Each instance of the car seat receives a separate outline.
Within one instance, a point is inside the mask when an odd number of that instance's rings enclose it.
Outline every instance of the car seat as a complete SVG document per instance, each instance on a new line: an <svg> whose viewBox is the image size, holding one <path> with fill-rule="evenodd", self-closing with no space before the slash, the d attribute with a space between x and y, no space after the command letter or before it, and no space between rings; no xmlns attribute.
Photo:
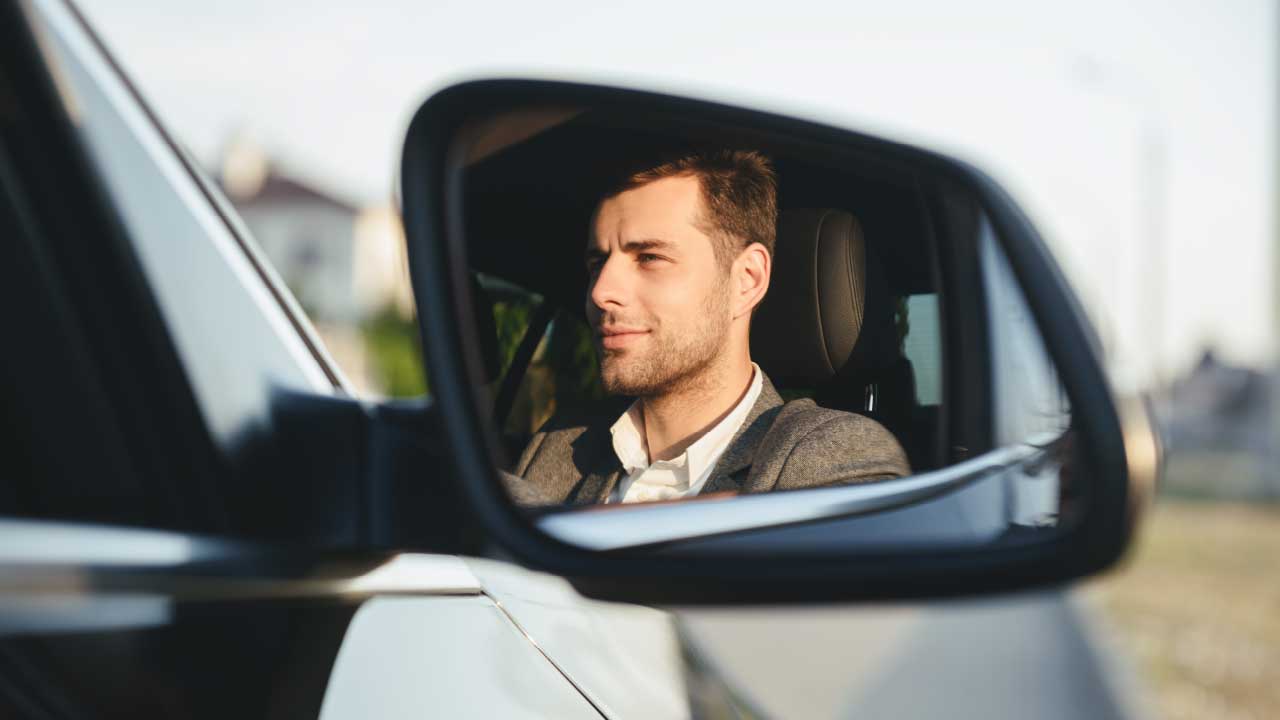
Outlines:
<svg viewBox="0 0 1280 720"><path fill-rule="evenodd" d="M874 252L868 247L859 221L848 211L824 208L786 210L780 214L770 290L754 316L751 335L752 356L779 390L811 394L820 405L871 416L896 435L917 471L935 466L932 429L918 426L914 372L910 361L903 356L895 316L896 299L890 294L886 277Z"/></svg>

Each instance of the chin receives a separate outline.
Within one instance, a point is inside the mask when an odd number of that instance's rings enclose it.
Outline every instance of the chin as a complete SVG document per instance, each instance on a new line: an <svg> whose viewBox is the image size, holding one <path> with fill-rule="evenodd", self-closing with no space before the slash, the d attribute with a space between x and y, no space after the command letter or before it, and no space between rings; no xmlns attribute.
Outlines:
<svg viewBox="0 0 1280 720"><path fill-rule="evenodd" d="M615 373L604 373L601 377L602 385L607 394L614 395L629 395L630 385L625 378L619 376Z"/></svg>
<svg viewBox="0 0 1280 720"><path fill-rule="evenodd" d="M606 392L612 395L635 396L644 394L646 388L641 387L641 383L637 382L635 377L631 377L625 372L619 372L615 369L612 373L607 371L601 373L602 384Z"/></svg>

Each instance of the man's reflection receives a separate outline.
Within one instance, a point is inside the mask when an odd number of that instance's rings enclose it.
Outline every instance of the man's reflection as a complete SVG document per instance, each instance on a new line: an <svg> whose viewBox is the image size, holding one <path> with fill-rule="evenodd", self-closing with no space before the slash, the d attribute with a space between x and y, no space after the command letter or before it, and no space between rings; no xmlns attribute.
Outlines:
<svg viewBox="0 0 1280 720"><path fill-rule="evenodd" d="M885 428L867 417L820 407L806 399L785 402L749 354L751 314L768 292L777 224L776 177L768 158L755 151L719 151L691 154L660 162L629 175L596 206L585 255L589 278L586 308L600 359L602 385L614 398L583 413L555 416L533 437L508 481L513 495L524 504L584 504L668 500L718 492L751 493L879 480L909 474L905 451Z"/></svg>

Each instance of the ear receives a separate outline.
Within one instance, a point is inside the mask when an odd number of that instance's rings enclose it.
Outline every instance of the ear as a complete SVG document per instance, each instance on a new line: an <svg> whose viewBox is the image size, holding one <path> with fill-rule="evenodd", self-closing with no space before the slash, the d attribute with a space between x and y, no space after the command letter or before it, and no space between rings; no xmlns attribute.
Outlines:
<svg viewBox="0 0 1280 720"><path fill-rule="evenodd" d="M749 315L763 299L768 289L771 273L771 255L761 243L752 243L740 253L734 262L731 272L733 318Z"/></svg>

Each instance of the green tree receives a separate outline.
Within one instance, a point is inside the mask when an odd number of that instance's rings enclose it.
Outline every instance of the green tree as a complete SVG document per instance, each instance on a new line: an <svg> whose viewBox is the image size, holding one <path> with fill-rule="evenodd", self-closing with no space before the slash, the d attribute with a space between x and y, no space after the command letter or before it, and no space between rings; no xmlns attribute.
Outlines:
<svg viewBox="0 0 1280 720"><path fill-rule="evenodd" d="M388 305L361 323L361 332L368 355L385 393L392 397L413 397L430 393L423 361L416 318L412 316L404 317L394 306Z"/></svg>

